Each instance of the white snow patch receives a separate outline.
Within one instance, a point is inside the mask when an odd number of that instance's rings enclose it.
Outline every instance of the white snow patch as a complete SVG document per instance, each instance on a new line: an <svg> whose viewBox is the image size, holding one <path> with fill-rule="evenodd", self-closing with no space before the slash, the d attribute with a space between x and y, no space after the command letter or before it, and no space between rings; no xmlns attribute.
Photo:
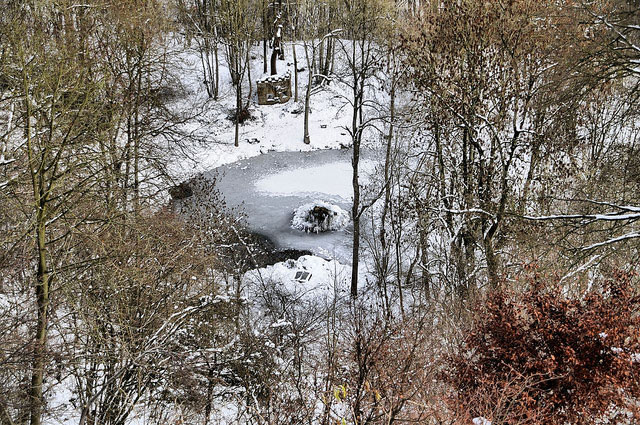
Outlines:
<svg viewBox="0 0 640 425"><path fill-rule="evenodd" d="M328 261L320 257L307 255L294 260L289 260L259 269L250 271L245 274L245 278L254 285L257 291L261 291L262 286L254 284L261 282L270 282L276 288L289 294L303 303L321 299L331 299L337 292L346 291L348 278L350 277L351 268L334 260ZM301 283L294 278L298 271L306 271L310 273L310 278L306 283Z"/></svg>
<svg viewBox="0 0 640 425"><path fill-rule="evenodd" d="M472 420L472 421L474 425L491 425L491 421L483 417L477 417Z"/></svg>
<svg viewBox="0 0 640 425"><path fill-rule="evenodd" d="M292 323L283 319L279 319L278 321L270 325L271 328L276 328L287 327L292 325Z"/></svg>
<svg viewBox="0 0 640 425"><path fill-rule="evenodd" d="M315 194L319 193L337 196L345 200L351 200L353 196L352 178L353 170L350 161L336 161L312 167L302 167L273 174L259 180L254 184L257 191L273 196L281 196L305 194ZM372 160L362 160L360 164L360 176L361 184L368 182L368 174L374 170L376 162Z"/></svg>
<svg viewBox="0 0 640 425"><path fill-rule="evenodd" d="M346 200L350 199L353 194L353 190L349 180L352 173L352 168L350 163L346 161L325 164L315 167L294 169L271 175L258 181L255 186L257 190L272 195L284 195L306 193L324 193L339 196Z"/></svg>

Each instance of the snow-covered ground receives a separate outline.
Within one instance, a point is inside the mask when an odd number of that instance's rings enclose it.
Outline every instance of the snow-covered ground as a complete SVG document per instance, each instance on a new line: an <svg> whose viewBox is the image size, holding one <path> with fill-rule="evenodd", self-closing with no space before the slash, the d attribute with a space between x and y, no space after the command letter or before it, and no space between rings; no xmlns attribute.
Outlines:
<svg viewBox="0 0 640 425"><path fill-rule="evenodd" d="M202 115L188 123L184 129L202 141L201 146L195 147L192 160L179 162L173 166L176 174L186 177L243 159L253 157L271 151L310 151L320 149L334 149L350 145L351 138L345 128L350 124L351 118L345 104L346 86L335 83L329 85L311 95L311 103L309 128L311 141L308 145L303 143L304 125L304 97L308 72L302 59L298 64L298 69L306 68L298 74L298 103L293 97L287 104L267 105L257 105L255 81L269 74L264 74L260 47L255 47L253 53L254 59L251 64L252 90L250 111L253 118L240 125L240 146L234 147L234 124L227 118L235 108L235 93L223 55L220 56L220 95L218 100L208 99L203 80L199 55L193 50L187 50L182 54L178 72L182 83L186 89L186 95L172 106L185 110L204 103ZM287 45L286 60L277 62L278 73L290 72L292 76L292 92L296 91L293 80L294 70L291 53L292 45ZM298 58L304 58L304 51L301 45L295 45ZM245 98L250 93L246 81L243 90Z"/></svg>
<svg viewBox="0 0 640 425"><path fill-rule="evenodd" d="M315 256L303 256L296 260L289 260L249 272L244 277L252 282L256 288L260 283L267 282L275 286L275 288L298 300L301 304L322 300L330 299L337 294L347 295L348 289L347 280L350 276L350 268L336 261L327 261Z"/></svg>

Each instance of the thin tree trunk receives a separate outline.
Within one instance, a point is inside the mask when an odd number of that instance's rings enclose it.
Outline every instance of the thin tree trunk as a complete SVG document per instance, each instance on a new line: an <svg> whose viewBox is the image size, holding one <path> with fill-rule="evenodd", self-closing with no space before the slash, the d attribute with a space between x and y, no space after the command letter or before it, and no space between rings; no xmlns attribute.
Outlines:
<svg viewBox="0 0 640 425"><path fill-rule="evenodd" d="M352 215L353 225L353 239L352 262L351 296L354 300L357 296L358 286L360 234L360 218L362 211L360 211L360 196L359 173L360 150L364 127L363 105L365 92L365 86L366 70L360 69L357 64L365 64L365 46L364 41L360 49L360 62L356 61L356 52L357 42L353 39L352 44L351 72L354 78L353 85L353 107L352 124L351 128L353 148L352 165L353 173L352 177L353 197Z"/></svg>
<svg viewBox="0 0 640 425"><path fill-rule="evenodd" d="M310 100L312 85L313 67L312 58L310 58L308 46L305 41L304 47L307 64L307 73L308 71L307 86L305 96L304 124L304 140L303 138L305 144L310 144L309 125ZM312 45L312 56L315 50Z"/></svg>
<svg viewBox="0 0 640 425"><path fill-rule="evenodd" d="M212 16L214 17L214 21L211 26L212 28L214 40L213 52L214 54L214 77L213 96L214 100L217 100L219 95L219 60L218 55L219 41L217 29L218 29L215 20L216 15L217 17L217 4L216 0L211 1Z"/></svg>
<svg viewBox="0 0 640 425"><path fill-rule="evenodd" d="M234 66L236 73L237 77L236 86L236 104L235 129L234 146L237 147L239 146L239 128L242 105L242 85L241 62L241 57L240 44L236 39L235 45Z"/></svg>
<svg viewBox="0 0 640 425"><path fill-rule="evenodd" d="M253 87L252 86L251 66L251 62L250 53L251 45L252 44L248 43L246 51L246 66L248 81L249 88L249 92L247 98L247 102L245 108L246 110L249 106L251 100Z"/></svg>
<svg viewBox="0 0 640 425"><path fill-rule="evenodd" d="M140 133L139 110L139 102L141 87L141 75L142 71L140 70L138 81L138 86L136 92L136 103L134 111L134 129L133 133L134 137L133 144L134 177L134 206L136 211L138 211L140 194L139 191L139 182L140 166L139 162L140 156L139 152L140 138L139 131Z"/></svg>
<svg viewBox="0 0 640 425"><path fill-rule="evenodd" d="M208 97L211 98L214 96L211 90L211 81L209 81L209 77L208 66L206 58L207 54L206 52L207 44L204 40L203 46L199 46L201 63L203 71L203 75L205 79L204 83L206 88Z"/></svg>
<svg viewBox="0 0 640 425"><path fill-rule="evenodd" d="M206 400L207 402L205 408L205 414L204 425L208 425L210 420L211 412L213 401L213 392L215 384L214 375L214 371L213 367L209 366L208 374L207 378L207 391Z"/></svg>
<svg viewBox="0 0 640 425"><path fill-rule="evenodd" d="M36 276L36 294L38 315L37 320L33 362L32 367L32 375L30 393L30 407L31 425L37 425L41 424L42 406L43 381L47 335L50 275L48 271L46 241L45 201L41 198L39 202L37 217L36 246L37 250L38 262ZM38 197L43 196L42 192Z"/></svg>
<svg viewBox="0 0 640 425"><path fill-rule="evenodd" d="M395 91L396 76L395 71L392 75L391 89L390 93L389 128L386 138L386 145L384 169L384 184L385 186L383 208L381 218L379 239L381 244L380 279L382 279L384 299L387 306L387 316L391 318L391 310L389 307L389 303L387 283L387 277L389 269L389 250L386 235L386 222L391 200L391 186L390 182L391 164L391 157L394 134L395 104L395 99L396 89ZM402 311L402 286L401 282L397 282L400 295L401 306Z"/></svg>
<svg viewBox="0 0 640 425"><path fill-rule="evenodd" d="M322 73L324 68L324 49L325 39L321 40L321 41L319 45L318 58L318 73ZM316 79L316 83L318 83L318 79ZM320 78L322 77L317 77Z"/></svg>
<svg viewBox="0 0 640 425"><path fill-rule="evenodd" d="M214 100L218 100L219 94L219 66L218 47L218 43L216 41L214 50L215 70L215 75L214 96ZM217 34L216 35L216 40L217 40Z"/></svg>
<svg viewBox="0 0 640 425"><path fill-rule="evenodd" d="M234 146L237 147L239 146L239 128L240 120L242 105L242 94L241 83L238 83L236 87L236 112L235 127L235 131Z"/></svg>
<svg viewBox="0 0 640 425"><path fill-rule="evenodd" d="M267 46L268 28L266 20L267 18L266 7L265 0L262 0L262 12L263 34L263 73L268 73L267 62Z"/></svg>

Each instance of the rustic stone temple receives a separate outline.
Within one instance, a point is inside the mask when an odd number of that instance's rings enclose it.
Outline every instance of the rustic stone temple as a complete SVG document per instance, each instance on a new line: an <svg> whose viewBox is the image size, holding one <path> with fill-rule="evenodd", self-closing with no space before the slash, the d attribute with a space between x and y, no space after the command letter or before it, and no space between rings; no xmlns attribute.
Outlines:
<svg viewBox="0 0 640 425"><path fill-rule="evenodd" d="M269 105L288 102L292 96L291 87L291 76L290 71L281 75L272 75L261 79L257 81L258 104L262 105Z"/></svg>

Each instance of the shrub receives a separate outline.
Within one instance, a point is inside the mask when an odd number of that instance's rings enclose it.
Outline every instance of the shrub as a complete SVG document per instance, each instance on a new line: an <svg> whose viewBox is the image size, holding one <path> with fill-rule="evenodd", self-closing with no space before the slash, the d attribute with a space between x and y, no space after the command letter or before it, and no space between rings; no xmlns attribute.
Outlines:
<svg viewBox="0 0 640 425"><path fill-rule="evenodd" d="M565 297L557 281L537 276L531 278L525 293L503 290L490 293L470 332L465 339L462 350L450 357L447 379L456 390L452 401L456 408L466 410L470 415L490 417L494 425L524 423L565 424L594 424L597 418L609 417L609 423L633 423L628 416L634 415L632 405L640 394L640 344L638 314L640 298L633 293L631 273L615 272L610 278L604 279L598 287L579 299Z"/></svg>

